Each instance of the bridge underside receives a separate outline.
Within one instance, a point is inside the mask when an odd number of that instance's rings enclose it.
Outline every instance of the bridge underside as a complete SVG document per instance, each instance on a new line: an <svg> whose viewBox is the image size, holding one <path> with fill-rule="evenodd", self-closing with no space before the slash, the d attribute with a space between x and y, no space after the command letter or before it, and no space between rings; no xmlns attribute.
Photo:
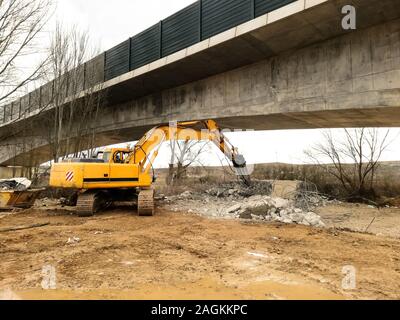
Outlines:
<svg viewBox="0 0 400 320"><path fill-rule="evenodd" d="M216 119L222 128L229 129L252 130L271 130L294 129L338 128L363 127L400 127L400 101L398 107L390 107L366 109L359 109L332 111L324 111L282 114L262 115L242 117L220 118ZM153 126L141 126L107 131L97 134L95 142L95 147L99 147L109 145L133 141L138 139L148 130ZM45 141L38 141L38 146L33 148L26 152L22 152L1 164L7 166L17 166L36 165L48 161L51 157L51 148L47 145ZM16 154L14 146L9 148L9 155ZM71 145L76 141L72 140ZM400 92L397 93L400 98Z"/></svg>
<svg viewBox="0 0 400 320"><path fill-rule="evenodd" d="M222 128L263 130L356 127L400 127L400 7L394 5L389 18L379 13L380 22L376 16L369 20L376 24L348 33L341 31L321 32L329 30L330 26L319 22L318 37L304 42L303 46L297 42L290 48L287 41L300 38L298 32L289 32L286 38L280 33L283 51L278 53L269 51L270 57L259 58L254 62L237 66L233 69L167 88L159 88L144 96L132 96L142 89L144 84L162 87L165 71L160 73L160 79L152 72L147 80L129 79L115 85L115 90L110 90L110 104L101 108L97 122L93 124L96 134L95 145L100 146L136 140L147 130L153 126L175 120L216 119ZM38 117L34 136L28 136L29 148L20 136L5 139L0 154L0 165L21 165L43 163L51 158L51 151L45 138L48 129L42 126ZM169 74L180 76L181 67L172 70L173 64L167 68ZM358 3L395 4L392 0L378 1L372 0ZM335 19L326 20L340 25L340 10ZM368 19L363 11L360 19L362 23ZM310 32L310 28L304 28L303 38ZM15 123L12 130L16 131L21 124ZM222 50L217 59L224 59ZM344 1L329 1L338 5ZM292 28L297 19L291 18ZM280 42L273 38L276 48ZM328 37L323 40L319 38L324 34ZM259 41L263 32L258 31ZM193 73L201 71L194 67ZM198 65L206 69L205 63ZM371 15L374 7L369 6ZM313 18L308 11L308 19ZM189 69L184 74L191 74ZM284 24L289 25L289 19Z"/></svg>

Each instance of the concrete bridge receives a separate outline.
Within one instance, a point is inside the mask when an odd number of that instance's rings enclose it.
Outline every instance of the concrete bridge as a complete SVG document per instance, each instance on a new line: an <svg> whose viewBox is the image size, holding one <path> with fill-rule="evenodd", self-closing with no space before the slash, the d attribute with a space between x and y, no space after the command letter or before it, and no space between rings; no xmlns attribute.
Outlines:
<svg viewBox="0 0 400 320"><path fill-rule="evenodd" d="M215 119L225 128L234 128L264 130L348 127L400 127L400 7L397 0L298 0L250 20L181 50L101 83L84 80L80 94L72 99L82 99L90 88L97 93L107 92L107 103L100 108L97 123L91 124L96 133L95 144L99 146L135 140L152 126L172 120ZM31 106L32 101L44 102L48 90L44 87L11 105L8 118L4 117L0 129L0 165L23 165L27 163L42 163L52 158L47 137L48 128L43 127L43 119L52 111L51 107L41 112ZM357 8L357 30L344 30L342 26L342 7L349 3ZM85 70L91 68L97 72L92 79L102 79L102 60L98 57L85 65ZM26 110L21 118L12 116L19 111ZM72 98L68 97L65 102L67 106ZM75 133L73 129L69 134L73 138ZM16 104L20 108L13 111Z"/></svg>

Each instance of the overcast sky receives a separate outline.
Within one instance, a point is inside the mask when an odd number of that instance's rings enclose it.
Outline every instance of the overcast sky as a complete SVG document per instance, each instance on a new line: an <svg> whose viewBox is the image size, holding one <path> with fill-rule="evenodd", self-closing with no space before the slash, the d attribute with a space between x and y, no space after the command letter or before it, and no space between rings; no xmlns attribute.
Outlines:
<svg viewBox="0 0 400 320"><path fill-rule="evenodd" d="M191 0L102 0L57 0L56 18L63 21L65 25L72 24L78 25L81 29L90 31L91 41L104 51L151 26L161 20L195 1ZM234 133L229 136L231 140L241 151L251 163L272 162L301 163L308 161L302 152L321 139L321 130L290 130L286 131L254 132L241 134ZM399 130L392 128L392 137L397 137L384 157L384 160L400 160L400 145ZM161 155L156 163L161 164L165 162L168 157ZM209 164L219 164L216 157L210 157ZM343 130L334 130L335 134L340 135Z"/></svg>

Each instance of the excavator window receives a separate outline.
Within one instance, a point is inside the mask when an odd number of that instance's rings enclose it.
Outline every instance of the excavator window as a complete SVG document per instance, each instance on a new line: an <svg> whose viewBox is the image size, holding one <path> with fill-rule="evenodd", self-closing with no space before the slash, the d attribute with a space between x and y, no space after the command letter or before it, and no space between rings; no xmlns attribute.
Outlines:
<svg viewBox="0 0 400 320"><path fill-rule="evenodd" d="M122 152L122 157L124 164L126 162L129 157L130 153L131 152Z"/></svg>
<svg viewBox="0 0 400 320"><path fill-rule="evenodd" d="M130 152L128 152L118 151L114 153L114 158L113 156L114 163L118 163L121 164L126 163L126 161L128 158L130 154Z"/></svg>
<svg viewBox="0 0 400 320"><path fill-rule="evenodd" d="M118 153L117 151L114 155L114 163L123 163L123 160L122 153L118 151Z"/></svg>
<svg viewBox="0 0 400 320"><path fill-rule="evenodd" d="M103 155L102 159L103 159L105 163L111 162L110 161L111 153L109 152L104 152Z"/></svg>

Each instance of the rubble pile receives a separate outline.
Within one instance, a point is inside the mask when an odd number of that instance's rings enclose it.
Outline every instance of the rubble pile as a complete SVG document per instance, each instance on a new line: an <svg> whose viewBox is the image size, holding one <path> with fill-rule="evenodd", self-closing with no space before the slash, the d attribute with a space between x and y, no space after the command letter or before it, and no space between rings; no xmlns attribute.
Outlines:
<svg viewBox="0 0 400 320"><path fill-rule="evenodd" d="M296 206L296 201L262 195L257 195L246 198L240 198L234 199L229 196L230 201L224 198L211 197L187 191L176 197L165 197L165 203L169 209L176 212L185 211L213 218L230 219L241 219L270 222L279 222L289 224L297 224L316 227L325 227L320 216L311 211L303 210Z"/></svg>
<svg viewBox="0 0 400 320"><path fill-rule="evenodd" d="M324 227L325 225L322 221L320 216L319 216L313 212L302 211L304 210L295 207L294 202L280 198L274 198L267 196L257 195L249 198L226 209L225 211L225 215L231 215L236 218L247 219L270 221L280 222L289 224L293 223L298 224L317 227Z"/></svg>
<svg viewBox="0 0 400 320"><path fill-rule="evenodd" d="M13 179L1 179L0 182L0 191L24 191L28 189L31 185L31 181L25 178L15 178Z"/></svg>
<svg viewBox="0 0 400 320"><path fill-rule="evenodd" d="M261 180L259 181L253 181L250 187L240 184L232 182L213 187L205 191L198 192L186 191L179 195L164 197L160 197L173 212L184 211L214 218L231 219L241 219L271 222L277 222L289 224L297 224L316 227L323 227L325 226L320 216L313 212L315 208L321 205L325 205L327 200L315 192L300 190L298 182L291 183L288 189L288 184L281 181L279 193L275 188L274 182ZM289 189L291 190L289 199L277 196L278 193L286 194Z"/></svg>
<svg viewBox="0 0 400 320"><path fill-rule="evenodd" d="M247 198L252 196L256 194L259 195L271 195L273 189L273 185L271 181L261 180L256 181L252 181L251 186L247 186L233 182L224 184L220 186L209 189L206 192L208 195L220 198L224 198L231 197L235 198L240 197Z"/></svg>
<svg viewBox="0 0 400 320"><path fill-rule="evenodd" d="M317 193L307 192L298 192L295 197L294 199L297 207L301 208L304 210L311 210L314 208L320 207L324 207L328 204L332 202L325 196L321 195Z"/></svg>

